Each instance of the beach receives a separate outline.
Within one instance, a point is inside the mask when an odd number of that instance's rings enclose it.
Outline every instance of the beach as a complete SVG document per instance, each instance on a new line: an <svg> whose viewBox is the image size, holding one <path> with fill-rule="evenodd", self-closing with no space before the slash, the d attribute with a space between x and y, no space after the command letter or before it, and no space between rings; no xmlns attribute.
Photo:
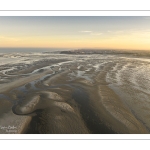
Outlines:
<svg viewBox="0 0 150 150"><path fill-rule="evenodd" d="M83 55L51 53L33 52L15 53L1 53L0 58L2 61L0 65L0 133L4 134L84 134L141 134L150 133L150 127L149 112L150 108L149 104L150 94L150 63L149 59L138 56L138 57L129 56L128 54L121 55L113 54L87 54Z"/></svg>

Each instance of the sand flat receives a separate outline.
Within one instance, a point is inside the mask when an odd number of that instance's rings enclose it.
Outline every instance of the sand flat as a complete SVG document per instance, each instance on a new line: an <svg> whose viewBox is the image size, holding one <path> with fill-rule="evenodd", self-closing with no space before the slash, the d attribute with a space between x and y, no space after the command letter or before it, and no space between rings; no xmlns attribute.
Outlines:
<svg viewBox="0 0 150 150"><path fill-rule="evenodd" d="M17 57L20 59L21 63L16 62L10 65L9 61L1 65L0 98L2 106L0 113L0 124L3 126L0 133L30 133L31 134L35 133L39 134L44 133L87 133L109 134L116 133L150 133L150 123L147 119L149 115L150 106L148 105L150 96L149 72L146 68L150 67L149 62L138 59L132 59L127 56L123 57L115 55L87 55L45 54L43 60L39 54L32 54L33 58L32 62L29 55L25 55L25 61L19 53ZM10 125L16 127L17 131L10 130L9 132L6 130ZM10 61L17 58L9 55L6 57L11 57ZM145 71L147 71L148 75L144 75ZM24 62L28 59L28 63Z"/></svg>

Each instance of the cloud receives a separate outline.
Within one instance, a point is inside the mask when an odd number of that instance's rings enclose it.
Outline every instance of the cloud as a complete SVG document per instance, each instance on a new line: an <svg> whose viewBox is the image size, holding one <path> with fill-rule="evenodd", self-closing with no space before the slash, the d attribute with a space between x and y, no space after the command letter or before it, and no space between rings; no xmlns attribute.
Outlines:
<svg viewBox="0 0 150 150"><path fill-rule="evenodd" d="M84 30L86 31L80 31L78 32L87 33L92 33L92 31Z"/></svg>
<svg viewBox="0 0 150 150"><path fill-rule="evenodd" d="M89 35L95 35L96 36L101 35L103 34L99 32L95 32L88 30L83 30L85 31L80 31L78 32L85 33L89 33Z"/></svg>

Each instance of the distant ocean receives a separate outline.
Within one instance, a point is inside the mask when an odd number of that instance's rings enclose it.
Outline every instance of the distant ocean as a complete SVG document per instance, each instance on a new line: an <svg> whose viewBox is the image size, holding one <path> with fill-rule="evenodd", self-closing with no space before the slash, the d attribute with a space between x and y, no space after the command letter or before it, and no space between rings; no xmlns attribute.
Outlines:
<svg viewBox="0 0 150 150"><path fill-rule="evenodd" d="M21 53L25 53L28 52L26 53L31 52L46 52L61 51L66 50L70 50L72 49L64 48L0 48L0 53L14 53L14 52L18 53L23 52Z"/></svg>

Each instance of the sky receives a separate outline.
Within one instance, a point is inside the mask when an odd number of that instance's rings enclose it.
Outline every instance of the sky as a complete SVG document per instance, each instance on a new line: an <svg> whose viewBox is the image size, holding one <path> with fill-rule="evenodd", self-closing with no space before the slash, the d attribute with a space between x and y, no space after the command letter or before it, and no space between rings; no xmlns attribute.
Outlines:
<svg viewBox="0 0 150 150"><path fill-rule="evenodd" d="M11 47L9 48L17 47L51 48L70 48L74 49L87 48L110 49L121 49L144 50L150 50L150 17L146 17L142 16L141 17L135 16L136 17L128 16L96 16L51 16L37 16L33 17L29 16L22 16L14 17L16 16L6 17L0 16L0 47Z"/></svg>

